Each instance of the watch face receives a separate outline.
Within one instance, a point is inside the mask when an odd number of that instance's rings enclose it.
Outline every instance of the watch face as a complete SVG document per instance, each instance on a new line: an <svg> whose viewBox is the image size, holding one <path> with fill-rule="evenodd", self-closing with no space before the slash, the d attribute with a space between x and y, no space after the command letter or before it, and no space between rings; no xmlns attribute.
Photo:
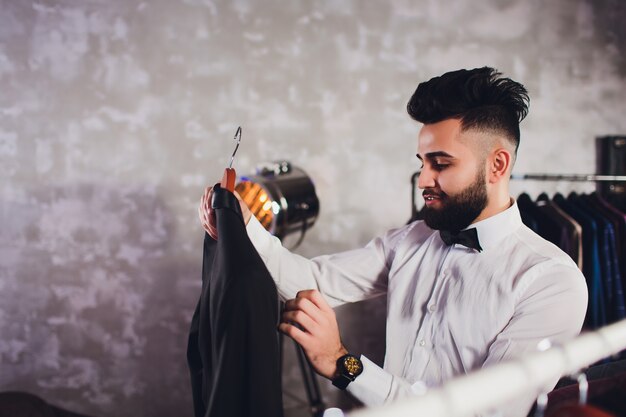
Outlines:
<svg viewBox="0 0 626 417"><path fill-rule="evenodd" d="M359 374L362 370L362 366L360 361L356 358L352 356L349 356L344 359L344 367L345 369L350 375L355 376Z"/></svg>

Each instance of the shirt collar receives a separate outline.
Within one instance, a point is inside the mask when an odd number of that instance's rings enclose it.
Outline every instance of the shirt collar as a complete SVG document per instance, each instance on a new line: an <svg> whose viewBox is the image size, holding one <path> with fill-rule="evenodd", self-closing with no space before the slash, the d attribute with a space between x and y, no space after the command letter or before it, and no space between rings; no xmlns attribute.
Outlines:
<svg viewBox="0 0 626 417"><path fill-rule="evenodd" d="M520 212L515 199L511 198L512 205L505 210L495 215L468 226L468 228L476 228L480 245L484 250L497 245L505 238L513 233L523 224L521 218Z"/></svg>

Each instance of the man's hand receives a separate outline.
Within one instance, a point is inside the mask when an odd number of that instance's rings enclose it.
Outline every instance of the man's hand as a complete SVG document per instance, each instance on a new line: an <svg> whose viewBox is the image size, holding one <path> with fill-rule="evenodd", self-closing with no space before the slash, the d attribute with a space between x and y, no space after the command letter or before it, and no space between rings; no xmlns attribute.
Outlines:
<svg viewBox="0 0 626 417"><path fill-rule="evenodd" d="M296 298L286 302L279 329L300 344L317 373L329 379L334 378L336 371L336 360L348 352L342 344L334 310L329 305L317 290L305 290L297 293Z"/></svg>
<svg viewBox="0 0 626 417"><path fill-rule="evenodd" d="M207 187L201 199L198 211L199 218L204 230L214 239L218 238L217 228L215 222L215 213L211 206L211 204L213 193L213 187ZM247 225L252 215L247 205L241 198L239 194L235 191L234 194L238 200L242 213L245 225Z"/></svg>

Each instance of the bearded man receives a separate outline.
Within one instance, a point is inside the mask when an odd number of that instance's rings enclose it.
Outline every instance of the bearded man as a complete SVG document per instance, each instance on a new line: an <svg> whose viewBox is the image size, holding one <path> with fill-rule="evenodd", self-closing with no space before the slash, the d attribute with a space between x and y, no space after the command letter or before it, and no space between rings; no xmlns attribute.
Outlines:
<svg viewBox="0 0 626 417"><path fill-rule="evenodd" d="M423 124L418 136L417 157L422 164L418 185L422 189L425 202L421 219L377 237L363 248L308 260L286 250L277 239L268 233L241 202L249 237L275 280L281 296L287 300L279 329L302 346L315 370L341 389L346 389L367 405L378 405L411 395L420 389L437 386L458 375L533 352L544 338L558 344L577 335L582 327L587 305L587 290L584 278L574 262L561 250L536 234L522 223L519 210L509 191L509 181L520 140L519 124L528 112L528 97L526 88L491 67L449 72L418 85L407 106L409 116ZM332 307L381 295L387 296L386 351L383 368L343 345ZM501 411L505 416L526 416L537 393L527 393ZM204 194L200 218L206 231L214 237L213 214L206 203L212 192L209 187Z"/></svg>

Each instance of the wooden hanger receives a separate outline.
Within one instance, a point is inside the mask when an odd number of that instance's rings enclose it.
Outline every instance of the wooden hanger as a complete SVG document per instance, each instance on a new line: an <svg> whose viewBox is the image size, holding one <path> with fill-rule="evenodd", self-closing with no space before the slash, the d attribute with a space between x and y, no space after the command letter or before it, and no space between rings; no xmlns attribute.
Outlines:
<svg viewBox="0 0 626 417"><path fill-rule="evenodd" d="M236 178L236 173L235 169L231 168L225 168L223 176L221 182L221 187L230 191L231 192L235 191L234 190Z"/></svg>

